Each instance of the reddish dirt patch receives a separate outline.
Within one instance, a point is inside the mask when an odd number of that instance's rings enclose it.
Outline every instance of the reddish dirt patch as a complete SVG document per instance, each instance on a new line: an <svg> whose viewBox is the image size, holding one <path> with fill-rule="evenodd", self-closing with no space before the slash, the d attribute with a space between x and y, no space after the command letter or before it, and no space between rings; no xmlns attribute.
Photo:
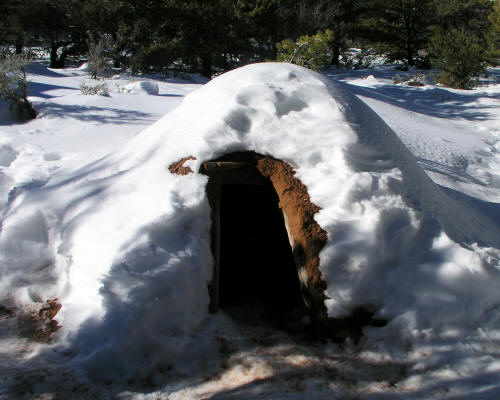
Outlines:
<svg viewBox="0 0 500 400"><path fill-rule="evenodd" d="M187 175L194 172L189 166L184 166L184 163L189 160L196 160L196 158L192 156L188 156L181 159L180 160L173 163L169 166L169 170L172 174L181 175Z"/></svg>
<svg viewBox="0 0 500 400"><path fill-rule="evenodd" d="M323 280L319 268L319 253L327 242L327 234L314 219L314 215L321 209L310 201L310 197L307 192L307 187L296 177L292 167L285 162L264 156L257 161L257 169L266 177L270 179L280 200L280 207L286 217L288 230L293 242L293 253L298 269L305 269L306 274L301 274L302 283L305 287L305 294L310 307L314 311L317 322L325 322L327 318L326 308L324 304L326 284Z"/></svg>
<svg viewBox="0 0 500 400"><path fill-rule="evenodd" d="M47 320L53 320L53 319L57 314L62 307L61 303L57 303L58 299L55 299L51 300L47 300L46 305L46 306L41 308L39 312L39 315L41 319Z"/></svg>
<svg viewBox="0 0 500 400"><path fill-rule="evenodd" d="M54 299L50 300L47 300L46 305L39 310L39 319L42 325L35 331L35 335L38 339L46 341L50 339L51 335L57 331L62 327L58 323L54 318L62 307L61 303L58 303L58 299Z"/></svg>
<svg viewBox="0 0 500 400"><path fill-rule="evenodd" d="M22 336L42 342L48 342L54 333L58 331L62 326L54 319L62 306L58 301L58 299L51 299L40 305L35 305L26 308L17 313L17 318Z"/></svg>

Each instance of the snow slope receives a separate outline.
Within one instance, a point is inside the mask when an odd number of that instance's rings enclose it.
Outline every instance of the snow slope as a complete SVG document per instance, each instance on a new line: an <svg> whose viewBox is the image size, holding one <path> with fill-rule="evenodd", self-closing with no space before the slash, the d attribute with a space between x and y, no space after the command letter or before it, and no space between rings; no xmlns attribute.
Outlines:
<svg viewBox="0 0 500 400"><path fill-rule="evenodd" d="M207 282L211 279L210 212L205 192L206 177L196 173L181 177L170 174L167 166L185 156L197 157L189 163L195 172L202 162L232 151L251 150L288 161L307 188L313 202L322 208L315 220L328 232L329 242L320 255L320 268L327 283L327 306L330 316L343 317L359 305L368 306L390 322L383 328L365 328L365 339L356 349L358 359L404 365L397 387L368 386L363 398L452 398L498 394L498 373L500 242L495 163L499 161L493 150L477 162L469 162L459 184L454 175L432 172L433 180L463 195L438 187L420 167L449 163L457 148L470 149L477 143L464 133L469 122L433 114L421 108L401 110L394 101L382 101L389 92L393 97L418 96L411 88L394 88L383 81L340 76L355 87L292 65L271 63L253 65L226 73L180 100L172 95L189 93L194 86L158 82L159 97L150 85L131 84L120 78L110 97L82 96L77 88L84 72L70 69L59 75L38 65L32 70L34 101L41 113L39 119L23 125L4 124L0 155L2 199L0 302L10 307L24 307L57 297L63 306L56 319L63 325L51 347L32 346L40 360L52 349L62 353L54 362L85 372L88 377L113 382L147 376L157 378L158 371L195 374L214 365L220 331L236 329L222 316L209 316ZM478 100L476 105L498 109L498 85L491 85L488 101ZM480 120L476 125L494 143L496 133L491 120ZM334 391L309 387L301 389L327 399ZM189 389L171 385L162 390L175 397ZM157 118L162 108L169 113L141 133L140 128ZM470 197L492 204L470 207ZM413 121L417 110L424 114L420 124ZM252 374L255 380L263 370L258 368ZM214 383L211 394L222 389ZM446 147L446 140L461 140ZM456 97L468 95L447 91Z"/></svg>
<svg viewBox="0 0 500 400"><path fill-rule="evenodd" d="M434 85L427 84L422 87L414 87L392 84L391 76L402 75L389 66L382 66L374 70L351 72L343 70L330 70L325 74L330 78L347 82L353 85L353 91L383 118L415 156L420 164L434 181L449 188L485 201L499 202L499 138L500 112L498 108L498 85L500 81L500 68L493 68L489 70L490 77L488 83L474 90L452 90ZM406 75L410 76L415 72L410 70ZM431 78L427 77L426 82L432 82Z"/></svg>

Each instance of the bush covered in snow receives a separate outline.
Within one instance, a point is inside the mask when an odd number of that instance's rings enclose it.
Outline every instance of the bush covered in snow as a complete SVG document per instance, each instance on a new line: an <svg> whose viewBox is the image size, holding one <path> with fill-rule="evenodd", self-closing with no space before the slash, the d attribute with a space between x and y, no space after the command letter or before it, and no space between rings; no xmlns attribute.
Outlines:
<svg viewBox="0 0 500 400"><path fill-rule="evenodd" d="M378 61L376 60L382 57L376 53L374 49L349 49L342 54L342 63L345 68L352 69L360 69L367 68L371 66Z"/></svg>
<svg viewBox="0 0 500 400"><path fill-rule="evenodd" d="M32 119L36 117L36 112L28 99L28 84L27 84L25 68L31 61L29 56L21 54L12 54L6 53L0 56L0 99L9 103L10 107L14 110L20 120Z"/></svg>
<svg viewBox="0 0 500 400"><path fill-rule="evenodd" d="M159 91L159 88L157 83L149 81L135 81L129 83L122 87L119 87L118 90L121 93L133 94L154 95L158 95Z"/></svg>
<svg viewBox="0 0 500 400"><path fill-rule="evenodd" d="M420 73L409 74L405 76L402 76L398 74L392 77L392 80L394 84L399 84L411 86L424 86L425 75L424 74L419 72Z"/></svg>
<svg viewBox="0 0 500 400"><path fill-rule="evenodd" d="M83 82L80 86L80 90L83 95L92 95L109 96L109 91L106 83L102 83L94 85L89 85Z"/></svg>

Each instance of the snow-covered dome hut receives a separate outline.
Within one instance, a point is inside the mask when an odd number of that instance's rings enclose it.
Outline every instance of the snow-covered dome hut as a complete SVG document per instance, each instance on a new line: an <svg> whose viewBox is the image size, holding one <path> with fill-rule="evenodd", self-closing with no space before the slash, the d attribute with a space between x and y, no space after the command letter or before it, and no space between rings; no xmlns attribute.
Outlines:
<svg viewBox="0 0 500 400"><path fill-rule="evenodd" d="M174 365L209 318L209 308L215 311L228 291L244 291L221 278L220 216L238 195L244 201L251 220L259 214L249 210L254 202L259 213L271 203L281 208L286 243L290 244L302 291L318 322L344 318L360 307L370 308L376 317L389 321L387 333L397 331L398 317L414 309L422 327L436 322L435 306L425 301L438 292L458 299L467 288L445 284L438 276L449 272L458 275L484 266L483 250L474 243L500 248L500 234L485 218L451 200L429 179L391 129L369 108L349 92L344 84L331 82L313 72L290 64L270 63L247 66L222 75L186 97L181 105L117 150L77 171L58 171L44 187L14 196L4 217L0 244L3 262L0 293L19 304L57 299L62 306L56 318L61 327L55 341L71 348L76 358L92 368L109 368L116 374L167 360ZM257 254L264 241L268 252L257 257L272 259L273 236L263 235L269 228L263 221L254 247ZM245 275L251 285L265 282L271 272L256 268L258 279ZM230 264L245 263L249 255L232 251ZM274 291L286 300L294 292L274 283ZM257 206L261 188L270 199ZM246 218L245 211L230 215L229 220ZM448 300L440 303L443 311L449 306Z"/></svg>

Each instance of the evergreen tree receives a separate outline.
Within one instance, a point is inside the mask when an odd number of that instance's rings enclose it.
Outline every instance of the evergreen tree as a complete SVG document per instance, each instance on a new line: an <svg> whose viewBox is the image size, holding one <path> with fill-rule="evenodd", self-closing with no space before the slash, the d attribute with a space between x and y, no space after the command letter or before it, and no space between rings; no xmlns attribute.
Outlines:
<svg viewBox="0 0 500 400"><path fill-rule="evenodd" d="M388 55L390 60L403 60L408 64L413 66L419 51L426 49L431 33L431 25L433 24L435 15L434 0L376 0L368 2L363 1L363 27L362 32L364 37Z"/></svg>
<svg viewBox="0 0 500 400"><path fill-rule="evenodd" d="M331 56L331 63L338 66L340 61L340 55L344 53L349 46L349 41L353 40L355 35L356 23L357 18L360 8L360 2L357 0L339 0L335 1L325 0L316 0L310 20L315 21L316 29L333 31L329 49Z"/></svg>
<svg viewBox="0 0 500 400"><path fill-rule="evenodd" d="M87 44L91 52L91 43L97 43L105 41L111 42L110 56L113 58L115 67L120 67L121 64L126 62L124 55L126 47L126 40L120 41L124 37L120 35L121 31L121 24L126 20L124 11L126 8L126 1L110 0L86 0L82 5L80 13L87 35Z"/></svg>
<svg viewBox="0 0 500 400"><path fill-rule="evenodd" d="M281 26L280 13L281 9L279 0L239 0L234 3L235 11L234 40L232 48L236 53L231 56L237 58L243 63L268 59L275 59L276 55L275 43L283 38L280 28Z"/></svg>
<svg viewBox="0 0 500 400"><path fill-rule="evenodd" d="M436 27L430 47L432 54L432 63L440 70L438 80L442 84L456 88L468 89L474 86L474 82L470 79L485 72L486 64L486 50L483 44L477 35L463 28L458 28L444 29L441 27Z"/></svg>
<svg viewBox="0 0 500 400"><path fill-rule="evenodd" d="M445 85L457 88L471 88L474 84L472 78L485 72L488 57L486 32L488 32L490 24L487 17L491 12L492 6L489 0L471 0L467 1L457 0L438 0L437 7L439 23L435 26L429 48L433 64L440 70L438 81Z"/></svg>
<svg viewBox="0 0 500 400"><path fill-rule="evenodd" d="M13 0L8 2L4 2L0 7L0 15L3 15L0 19L0 43L2 43L15 46L16 52L18 54L22 53L23 48L29 37L29 25L30 21L25 17L27 17L30 4L29 1L17 0Z"/></svg>
<svg viewBox="0 0 500 400"><path fill-rule="evenodd" d="M238 54L238 43L236 29L238 22L233 2L229 0L215 0L208 2L201 0L179 0L171 2L172 22L176 32L171 42L185 65L190 66L191 70L199 72L205 76L210 77L214 71L214 67L224 70L228 69L228 54Z"/></svg>
<svg viewBox="0 0 500 400"><path fill-rule="evenodd" d="M487 36L488 43L489 55L491 63L498 65L500 64L500 0L495 0L493 10L489 15L489 19L491 26Z"/></svg>
<svg viewBox="0 0 500 400"><path fill-rule="evenodd" d="M55 68L59 68L63 67L67 56L71 54L83 54L85 51L85 39L86 37L79 14L79 0L26 0L22 15L21 16L25 30L31 36L39 37L50 53L50 67Z"/></svg>

